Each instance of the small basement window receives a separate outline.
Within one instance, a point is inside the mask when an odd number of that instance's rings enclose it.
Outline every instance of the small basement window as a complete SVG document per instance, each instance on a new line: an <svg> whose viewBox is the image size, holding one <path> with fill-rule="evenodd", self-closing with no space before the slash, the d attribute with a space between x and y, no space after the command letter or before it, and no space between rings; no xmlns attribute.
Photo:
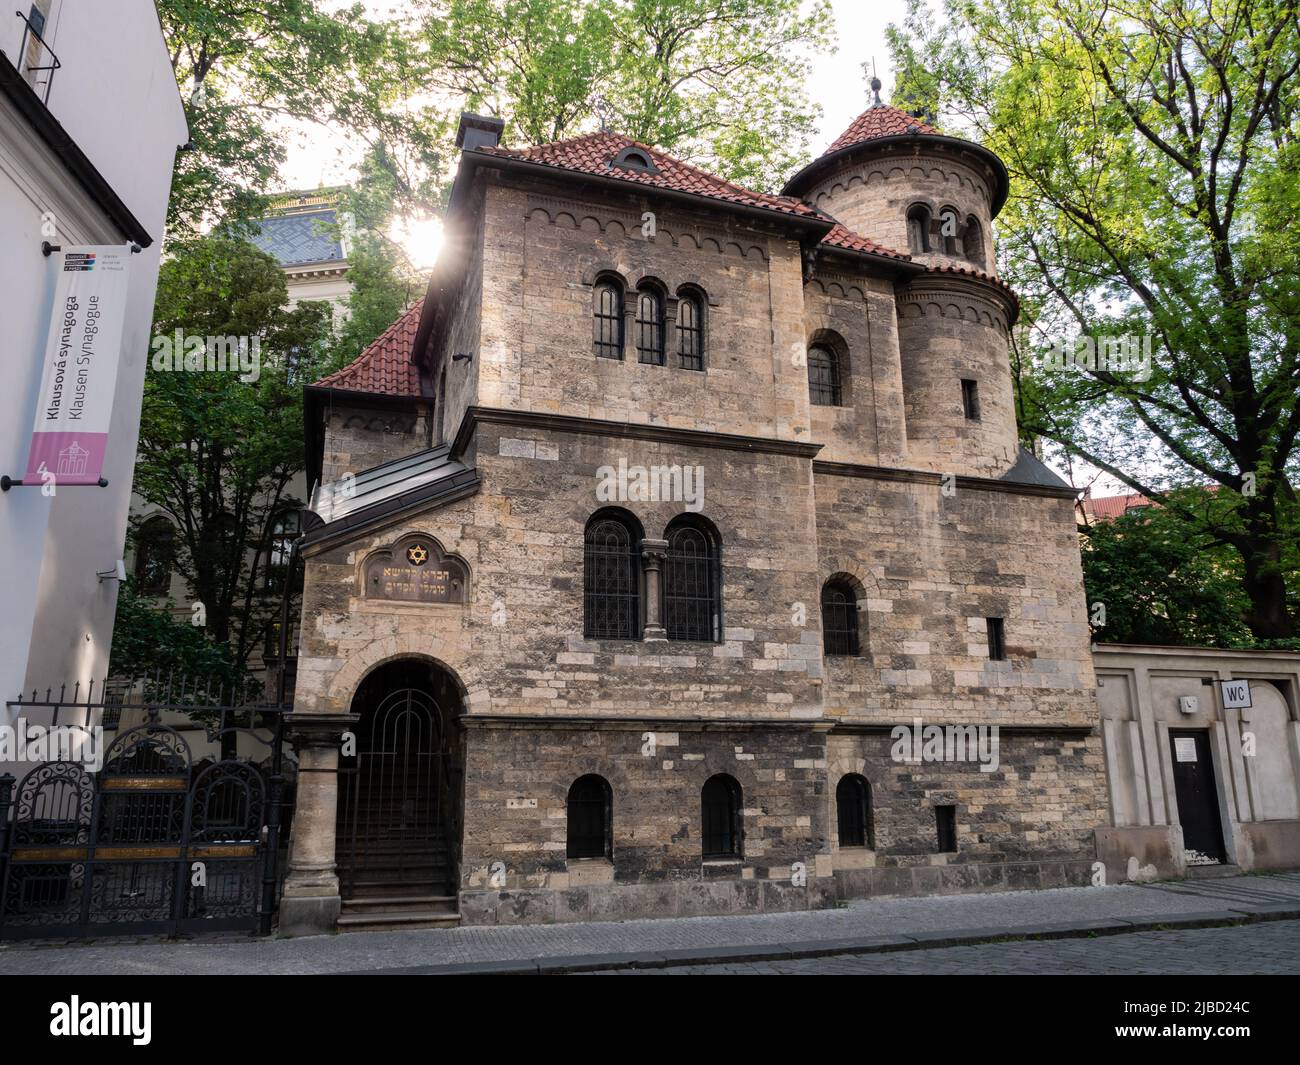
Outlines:
<svg viewBox="0 0 1300 1065"><path fill-rule="evenodd" d="M955 853L958 849L957 844L956 805L940 805L935 807L938 847L939 853Z"/></svg>

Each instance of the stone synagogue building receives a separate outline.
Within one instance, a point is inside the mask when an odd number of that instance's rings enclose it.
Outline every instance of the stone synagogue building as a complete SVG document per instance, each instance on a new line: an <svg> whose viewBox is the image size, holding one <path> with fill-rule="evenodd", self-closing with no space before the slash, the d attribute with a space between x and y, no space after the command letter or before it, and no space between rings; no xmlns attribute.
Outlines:
<svg viewBox="0 0 1300 1065"><path fill-rule="evenodd" d="M1007 196L1007 172L993 154L877 102L776 196L751 192L610 131L520 150L500 144L501 122L466 114L447 219L448 244L427 295L353 364L308 388L309 481L318 484L304 528L305 585L293 727L301 765L281 929L588 920L818 908L856 897L1086 884L1107 802L1072 490L1018 445L1007 349L1018 301L996 275L991 224ZM892 728L923 724L1000 727L998 761L895 757Z"/></svg>

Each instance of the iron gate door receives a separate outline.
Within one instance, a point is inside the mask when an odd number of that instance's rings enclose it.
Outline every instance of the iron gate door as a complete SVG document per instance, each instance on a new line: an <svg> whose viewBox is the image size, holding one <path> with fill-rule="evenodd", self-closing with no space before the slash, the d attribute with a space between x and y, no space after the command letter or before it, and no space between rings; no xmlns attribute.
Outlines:
<svg viewBox="0 0 1300 1065"><path fill-rule="evenodd" d="M345 897L397 889L400 885L429 887L441 884L447 877L449 861L447 844L450 776L447 756L443 752L443 719L436 702L428 692L413 688L391 692L375 708L365 725L360 726L355 757L340 760L339 871Z"/></svg>
<svg viewBox="0 0 1300 1065"><path fill-rule="evenodd" d="M1184 846L1191 864L1210 864L1222 862L1225 857L1220 817L1208 736L1206 730L1170 730L1176 798Z"/></svg>

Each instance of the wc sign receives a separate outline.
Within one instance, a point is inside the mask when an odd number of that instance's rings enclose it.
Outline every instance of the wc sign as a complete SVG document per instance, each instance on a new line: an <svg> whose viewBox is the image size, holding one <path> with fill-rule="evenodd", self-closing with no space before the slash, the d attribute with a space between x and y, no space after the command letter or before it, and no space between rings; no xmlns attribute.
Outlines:
<svg viewBox="0 0 1300 1065"><path fill-rule="evenodd" d="M1238 708L1252 708L1250 685L1248 680L1220 681L1223 705L1227 709Z"/></svg>

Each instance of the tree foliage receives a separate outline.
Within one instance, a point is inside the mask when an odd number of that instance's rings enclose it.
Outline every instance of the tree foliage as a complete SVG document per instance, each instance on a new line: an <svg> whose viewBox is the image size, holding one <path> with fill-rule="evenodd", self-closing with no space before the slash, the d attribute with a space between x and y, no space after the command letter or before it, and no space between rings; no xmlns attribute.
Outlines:
<svg viewBox="0 0 1300 1065"><path fill-rule="evenodd" d="M1245 621L1260 641L1296 635L1300 514L1295 493L1300 382L1300 148L1297 137L1300 42L1296 0L946 0L944 20L913 0L906 24L890 29L904 95L938 105L952 132L977 138L1007 162L1012 194L999 221L1003 275L1023 296L1022 324L1013 358L1022 433L1048 441L1170 508L1198 541L1223 542L1237 553L1246 600ZM1154 338L1150 376L1100 366L1048 373L1041 357L1049 346L1079 337L1127 336ZM1218 488L1210 497L1174 491L1190 484Z"/></svg>
<svg viewBox="0 0 1300 1065"><path fill-rule="evenodd" d="M752 187L774 190L803 160L819 111L804 91L812 54L830 47L831 21L827 0L590 0L426 0L416 9L422 19L430 83L462 105L505 117L510 142L541 143L589 132L602 119L610 128Z"/></svg>
<svg viewBox="0 0 1300 1065"><path fill-rule="evenodd" d="M221 235L179 243L161 269L154 319L156 337L168 341L179 329L184 337L260 337L261 365L257 380L242 380L238 371L167 369L155 350L146 378L134 491L168 515L178 528L178 565L193 601L203 604L208 637L218 645L228 645L230 661L243 668L279 609L279 589L267 585L275 521L304 502L287 494L290 481L304 467L302 384L328 370L321 353L329 337L329 308L323 303L303 303L289 310L285 283L277 262L249 244Z"/></svg>

